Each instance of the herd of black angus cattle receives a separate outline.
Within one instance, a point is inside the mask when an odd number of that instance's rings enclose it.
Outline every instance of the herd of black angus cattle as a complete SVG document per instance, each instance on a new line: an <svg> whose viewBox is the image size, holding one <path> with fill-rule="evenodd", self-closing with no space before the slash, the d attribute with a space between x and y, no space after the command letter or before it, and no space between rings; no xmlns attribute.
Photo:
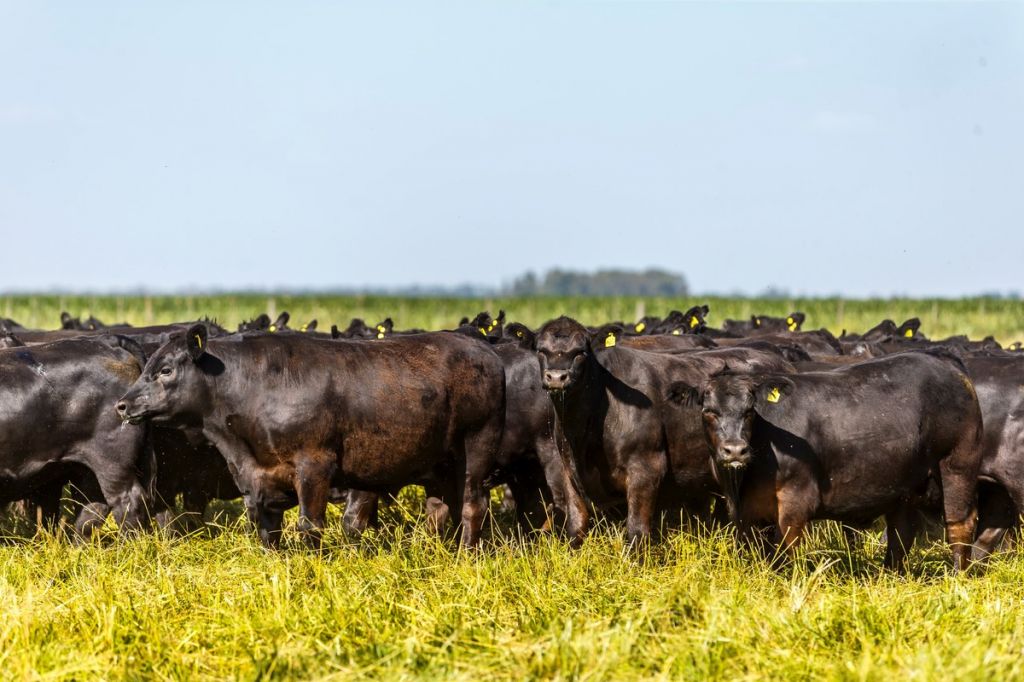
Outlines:
<svg viewBox="0 0 1024 682"><path fill-rule="evenodd" d="M725 322L721 330L706 326L707 305L684 312L589 328L565 316L534 329L483 313L450 331L394 330L390 319L372 327L357 319L344 331L317 332L315 321L292 330L284 313L274 323L264 314L231 333L210 320L138 328L62 316L63 330L35 331L0 318L0 503L51 526L70 508L75 536L88 537L112 514L121 529L194 528L211 499L243 499L247 514L266 546L280 544L284 511L299 506L297 529L306 542L318 546L329 502L345 503L343 528L356 536L377 521L378 505L409 484L425 487L427 525L441 533L451 524L467 547L478 544L492 487L507 485L506 499L524 529L562 533L573 546L581 542L596 515L624 520L629 542L642 543L671 520L733 525L739 537L783 558L798 544L809 521L830 518L861 529L884 517L887 533L886 565L898 569L923 522L942 522L956 569L993 552L1024 510L1024 352L962 337L928 341L915 318L898 326L889 319L861 335L801 330L804 314Z"/></svg>

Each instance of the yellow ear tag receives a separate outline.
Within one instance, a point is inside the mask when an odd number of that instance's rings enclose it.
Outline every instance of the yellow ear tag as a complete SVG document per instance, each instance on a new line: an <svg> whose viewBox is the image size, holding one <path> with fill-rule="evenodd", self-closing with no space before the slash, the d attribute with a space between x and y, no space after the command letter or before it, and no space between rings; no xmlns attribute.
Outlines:
<svg viewBox="0 0 1024 682"><path fill-rule="evenodd" d="M767 402L776 403L780 401L781 394L778 387L773 387L766 397Z"/></svg>
<svg viewBox="0 0 1024 682"><path fill-rule="evenodd" d="M520 338L523 338L523 333L520 329L516 332L516 336Z"/></svg>
<svg viewBox="0 0 1024 682"><path fill-rule="evenodd" d="M905 332L904 336L907 338L912 338L914 335L914 330L912 329L907 329Z"/></svg>
<svg viewBox="0 0 1024 682"><path fill-rule="evenodd" d="M486 336L487 334L487 330L483 327L479 327L478 330L482 335Z"/></svg>
<svg viewBox="0 0 1024 682"><path fill-rule="evenodd" d="M381 339L385 338L385 334L382 332L378 332L377 337L377 339Z"/></svg>
<svg viewBox="0 0 1024 682"><path fill-rule="evenodd" d="M386 331L386 327L385 327L382 325L377 325L377 331L383 333Z"/></svg>
<svg viewBox="0 0 1024 682"><path fill-rule="evenodd" d="M193 335L196 341L198 349L202 349L202 340L200 335L196 334L197 335Z"/></svg>
<svg viewBox="0 0 1024 682"><path fill-rule="evenodd" d="M277 327L273 324L269 326L268 331L271 332L275 332L277 331Z"/></svg>
<svg viewBox="0 0 1024 682"><path fill-rule="evenodd" d="M646 325L642 322L635 324L635 332L640 333L644 331Z"/></svg>
<svg viewBox="0 0 1024 682"><path fill-rule="evenodd" d="M761 325L761 321L759 318L755 318L754 323L755 321L755 326L759 327Z"/></svg>
<svg viewBox="0 0 1024 682"><path fill-rule="evenodd" d="M609 333L605 340L604 346L607 348L616 346L616 339L614 333Z"/></svg>
<svg viewBox="0 0 1024 682"><path fill-rule="evenodd" d="M694 328L698 326L699 324L699 320L696 316L692 316L690 322L690 328Z"/></svg>
<svg viewBox="0 0 1024 682"><path fill-rule="evenodd" d="M497 325L497 323L496 322L492 322L488 327L488 332L492 331Z"/></svg>
<svg viewBox="0 0 1024 682"><path fill-rule="evenodd" d="M301 332L306 332L307 330L307 324L303 324L300 329Z"/></svg>
<svg viewBox="0 0 1024 682"><path fill-rule="evenodd" d="M791 331L796 331L797 327L796 321L791 318L788 318L787 321L788 329Z"/></svg>
<svg viewBox="0 0 1024 682"><path fill-rule="evenodd" d="M681 335L681 330L677 328L678 329L674 329L671 333L673 335Z"/></svg>

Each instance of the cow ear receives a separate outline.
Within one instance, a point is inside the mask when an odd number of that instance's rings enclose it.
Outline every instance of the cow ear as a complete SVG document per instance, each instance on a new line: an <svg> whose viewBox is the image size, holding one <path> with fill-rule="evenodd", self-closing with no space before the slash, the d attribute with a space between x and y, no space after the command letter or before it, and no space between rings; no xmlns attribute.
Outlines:
<svg viewBox="0 0 1024 682"><path fill-rule="evenodd" d="M703 317L706 306L694 306L686 312L683 318L683 323L687 330L694 332L698 331L705 325Z"/></svg>
<svg viewBox="0 0 1024 682"><path fill-rule="evenodd" d="M275 321L269 326L268 331L272 332L287 329L287 324L290 318L290 314L286 311L281 313Z"/></svg>
<svg viewBox="0 0 1024 682"><path fill-rule="evenodd" d="M302 325L301 331L306 332L312 332L316 330L318 323L317 319L313 319L307 323Z"/></svg>
<svg viewBox="0 0 1024 682"><path fill-rule="evenodd" d="M799 312L792 312L787 316L785 320L787 328L790 332L795 332L800 331L801 326L805 318L804 314Z"/></svg>
<svg viewBox="0 0 1024 682"><path fill-rule="evenodd" d="M186 348L191 359L196 363L206 353L208 338L208 331L205 325L201 324L195 324L190 327L186 334Z"/></svg>
<svg viewBox="0 0 1024 682"><path fill-rule="evenodd" d="M331 339L337 339L341 337L341 333L338 328L336 324L331 325Z"/></svg>
<svg viewBox="0 0 1024 682"><path fill-rule="evenodd" d="M761 320L756 315L752 315L754 316L751 316L751 321L753 325L755 328L759 328L761 325Z"/></svg>
<svg viewBox="0 0 1024 682"><path fill-rule="evenodd" d="M897 328L896 332L897 336L904 338L913 338L917 336L921 325L920 319L915 317L905 321Z"/></svg>
<svg viewBox="0 0 1024 682"><path fill-rule="evenodd" d="M73 319L67 311L62 311L60 317L62 329L72 329L73 327L72 323Z"/></svg>
<svg viewBox="0 0 1024 682"><path fill-rule="evenodd" d="M589 340L591 349L596 350L617 346L623 334L623 330L622 326L609 324L603 326L591 335Z"/></svg>
<svg viewBox="0 0 1024 682"><path fill-rule="evenodd" d="M386 333L392 333L394 325L392 318L388 317L379 324L384 327Z"/></svg>
<svg viewBox="0 0 1024 682"><path fill-rule="evenodd" d="M669 402L673 402L685 407L701 407L703 400L703 396L701 391L697 388L684 382L676 382L669 386L666 397Z"/></svg>
<svg viewBox="0 0 1024 682"><path fill-rule="evenodd" d="M781 377L774 377L766 380L757 386L755 392L757 407L763 407L767 405L774 405L783 403L791 396L795 389L795 384L787 378Z"/></svg>
<svg viewBox="0 0 1024 682"><path fill-rule="evenodd" d="M506 314L504 310L500 308L499 314L495 321L497 325L503 325L506 318Z"/></svg>
<svg viewBox="0 0 1024 682"><path fill-rule="evenodd" d="M508 325L504 330L504 337L513 338L518 345L523 348L529 350L536 350L536 336L531 330L521 323L516 322Z"/></svg>

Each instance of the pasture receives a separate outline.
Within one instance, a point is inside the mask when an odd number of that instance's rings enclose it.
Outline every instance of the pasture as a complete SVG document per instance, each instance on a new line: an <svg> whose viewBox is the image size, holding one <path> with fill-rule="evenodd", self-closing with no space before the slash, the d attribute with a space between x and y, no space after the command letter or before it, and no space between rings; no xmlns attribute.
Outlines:
<svg viewBox="0 0 1024 682"><path fill-rule="evenodd" d="M902 577L881 569L884 546L880 532L862 532L851 546L835 524L817 524L794 565L779 571L736 545L727 531L669 531L664 540L640 552L626 550L622 526L602 522L576 551L554 537L521 539L504 513L495 510L482 549L466 552L424 530L422 494L411 488L383 512L381 529L355 543L342 535L335 510L319 553L289 541L281 552L266 551L240 520L240 504L219 504L207 530L182 539L157 533L122 540L111 531L84 547L45 533L29 539L9 522L0 551L0 672L8 679L412 679L893 679L1007 679L1024 677L1024 558L1011 551L967 575L953 575L943 543L919 542ZM799 309L808 314L804 328L863 331L883 318L921 317L923 332L934 338L960 333L1010 342L1024 338L1024 303L993 299L889 301L706 299L693 300L577 299L468 300L367 297L225 296L110 298L40 296L0 298L0 314L32 327L55 328L61 310L141 325L210 315L229 328L262 312L290 311L295 325L317 317L322 330L360 316L372 323L390 315L398 327L447 328L485 308L533 326L565 312L587 323L636 318L706 301L711 306L709 324L754 313L780 315Z"/></svg>

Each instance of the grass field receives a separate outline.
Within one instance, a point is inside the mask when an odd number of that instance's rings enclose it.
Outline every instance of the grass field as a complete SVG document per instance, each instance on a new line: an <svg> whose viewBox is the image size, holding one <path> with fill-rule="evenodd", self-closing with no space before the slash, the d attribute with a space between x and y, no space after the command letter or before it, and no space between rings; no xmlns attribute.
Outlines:
<svg viewBox="0 0 1024 682"><path fill-rule="evenodd" d="M371 323L392 316L397 328L441 329L454 327L462 316L472 316L482 309L507 311L508 319L534 326L564 313L589 324L615 320L634 321L646 314L663 315L672 309L683 309L706 302L710 307L709 324L718 327L725 318L748 318L752 314L784 315L797 309L808 314L804 329L827 328L837 334L844 329L863 332L887 316L898 323L915 316L922 320L922 332L935 339L960 333L979 338L992 334L1003 343L1024 340L1024 300L981 298L955 300L937 299L910 300L774 299L769 300L702 297L688 299L586 298L524 298L514 299L399 298L375 296L273 296L247 294L215 296L116 297L61 296L0 296L0 316L11 318L29 327L58 328L60 312L66 310L75 315L94 315L107 322L126 321L136 325L164 323L209 315L233 330L239 321L267 312L289 311L295 324L317 318L323 331L329 330L331 323L344 327L352 317L360 317Z"/></svg>
<svg viewBox="0 0 1024 682"><path fill-rule="evenodd" d="M408 490L397 505L384 511L381 531L357 544L345 539L334 522L320 554L294 547L278 552L266 552L237 520L238 505L225 505L211 531L185 539L154 535L125 539L109 534L94 544L79 547L53 535L22 539L8 523L9 540L0 549L0 679L274 679L278 678L389 679L902 679L998 680L1024 677L1024 556L1015 550L1000 556L981 572L952 575L942 543L925 542L912 552L906 577L881 570L881 535L864 532L852 548L833 524L817 525L796 564L780 571L736 548L726 532L674 532L643 554L626 552L620 527L601 524L578 551L553 538L523 540L512 536L510 520L497 513L488 541L479 552L463 553L420 528L421 499ZM138 299L0 297L0 314L31 326L54 327L61 309L142 324L211 314L229 326L269 308L340 324L357 315L373 321L391 314L399 327L445 327L486 306L532 325L565 311L589 323L661 312L696 301L618 300L478 300L236 296ZM809 315L806 327L863 330L883 318L920 317L929 336L994 334L1001 342L1024 338L1024 304L1016 301L771 301L710 299L712 325L727 317L801 309Z"/></svg>

